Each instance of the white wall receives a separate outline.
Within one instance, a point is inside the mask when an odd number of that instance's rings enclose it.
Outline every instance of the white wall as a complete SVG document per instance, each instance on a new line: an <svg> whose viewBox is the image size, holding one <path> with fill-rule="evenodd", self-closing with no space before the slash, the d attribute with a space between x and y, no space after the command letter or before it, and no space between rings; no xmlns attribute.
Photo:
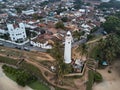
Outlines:
<svg viewBox="0 0 120 90"><path fill-rule="evenodd" d="M46 45L48 44L47 40L45 43L40 43L32 41L30 41L30 44L34 46L46 49L52 49L52 46L50 45Z"/></svg>

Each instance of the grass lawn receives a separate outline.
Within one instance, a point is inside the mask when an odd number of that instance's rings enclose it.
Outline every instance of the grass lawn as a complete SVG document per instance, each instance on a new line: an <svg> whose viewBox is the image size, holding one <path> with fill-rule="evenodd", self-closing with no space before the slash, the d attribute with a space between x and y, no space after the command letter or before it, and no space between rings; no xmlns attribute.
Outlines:
<svg viewBox="0 0 120 90"><path fill-rule="evenodd" d="M29 84L26 84L34 90L50 90L50 88L37 80ZM12 74L5 71L4 70L5 75L9 78L16 82L16 76Z"/></svg>
<svg viewBox="0 0 120 90"><path fill-rule="evenodd" d="M40 82L38 81L36 81L28 85L30 87L35 90L50 90L49 87L48 87Z"/></svg>

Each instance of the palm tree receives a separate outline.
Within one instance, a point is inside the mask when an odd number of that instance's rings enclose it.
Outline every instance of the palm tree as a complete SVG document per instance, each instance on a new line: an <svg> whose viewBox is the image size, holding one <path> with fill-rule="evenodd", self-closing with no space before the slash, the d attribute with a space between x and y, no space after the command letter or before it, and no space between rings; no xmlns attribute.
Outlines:
<svg viewBox="0 0 120 90"><path fill-rule="evenodd" d="M94 70L96 70L97 64L97 63L94 59L90 59L90 57L87 61L86 65L89 69Z"/></svg>
<svg viewBox="0 0 120 90"><path fill-rule="evenodd" d="M52 54L53 56L56 60L55 65L56 63L56 72L55 70L56 76L56 81L58 84L59 81L62 82L62 80L65 74L68 74L71 70L71 66L64 63L63 53L62 49L62 45L58 42L55 42L54 46L52 50Z"/></svg>
<svg viewBox="0 0 120 90"><path fill-rule="evenodd" d="M80 51L81 58L82 60L82 56L85 55L86 55L86 58L88 53L88 49L87 45L83 43L84 44L80 44L77 49L77 51Z"/></svg>

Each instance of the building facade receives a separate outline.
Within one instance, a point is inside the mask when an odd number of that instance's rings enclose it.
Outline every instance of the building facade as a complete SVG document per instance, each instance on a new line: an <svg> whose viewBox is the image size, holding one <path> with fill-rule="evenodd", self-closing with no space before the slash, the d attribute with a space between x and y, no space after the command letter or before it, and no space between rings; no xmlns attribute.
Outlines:
<svg viewBox="0 0 120 90"><path fill-rule="evenodd" d="M19 41L17 40L23 41L27 38L24 24L23 23L19 23L19 25L18 26L11 24L7 24L8 32L11 40L14 41Z"/></svg>

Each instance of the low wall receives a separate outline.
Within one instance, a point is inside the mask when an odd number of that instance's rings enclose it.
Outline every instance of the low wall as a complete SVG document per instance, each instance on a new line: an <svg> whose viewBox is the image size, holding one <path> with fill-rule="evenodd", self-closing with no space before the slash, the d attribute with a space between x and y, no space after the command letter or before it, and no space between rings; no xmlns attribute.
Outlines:
<svg viewBox="0 0 120 90"><path fill-rule="evenodd" d="M85 62L83 69L81 73L74 73L63 75L66 77L79 76L83 76L84 72L85 72L86 64Z"/></svg>

